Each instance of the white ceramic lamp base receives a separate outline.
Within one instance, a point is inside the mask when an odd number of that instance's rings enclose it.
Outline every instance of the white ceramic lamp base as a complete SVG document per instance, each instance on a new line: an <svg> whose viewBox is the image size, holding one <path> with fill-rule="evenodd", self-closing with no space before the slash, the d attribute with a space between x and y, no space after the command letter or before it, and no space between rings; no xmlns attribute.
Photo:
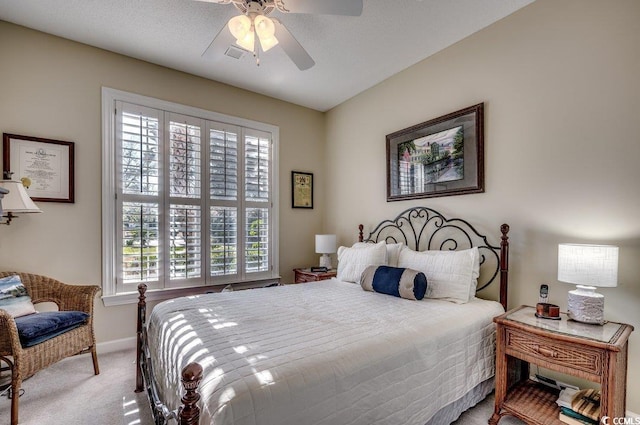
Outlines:
<svg viewBox="0 0 640 425"><path fill-rule="evenodd" d="M605 323L604 316L604 295L595 292L596 287L578 285L575 290L569 291L568 296L568 314L569 318L579 322L601 325Z"/></svg>
<svg viewBox="0 0 640 425"><path fill-rule="evenodd" d="M322 256L321 254L319 265L321 267L326 267L327 269L331 269L331 258L329 254L323 254Z"/></svg>

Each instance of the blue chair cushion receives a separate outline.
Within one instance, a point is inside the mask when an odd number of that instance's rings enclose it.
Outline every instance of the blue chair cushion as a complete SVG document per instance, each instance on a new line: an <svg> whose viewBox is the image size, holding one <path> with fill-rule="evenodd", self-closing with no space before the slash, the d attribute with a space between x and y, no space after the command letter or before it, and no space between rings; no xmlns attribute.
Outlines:
<svg viewBox="0 0 640 425"><path fill-rule="evenodd" d="M90 316L86 313L78 311L52 311L32 314L15 318L15 321L22 346L25 348L33 346L80 326L84 324Z"/></svg>

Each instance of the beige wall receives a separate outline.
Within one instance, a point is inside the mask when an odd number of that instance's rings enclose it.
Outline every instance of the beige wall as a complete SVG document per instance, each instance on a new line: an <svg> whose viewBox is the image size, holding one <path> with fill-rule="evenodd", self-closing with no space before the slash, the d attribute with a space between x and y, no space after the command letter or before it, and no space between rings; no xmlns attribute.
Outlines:
<svg viewBox="0 0 640 425"><path fill-rule="evenodd" d="M520 11L395 76L330 111L327 116L327 204L332 206L324 215L325 231L337 232L341 244L353 243L358 222L370 226L413 205L426 205L450 215L464 216L498 238L500 223L511 224L511 264L510 306L536 303L539 284L549 283L551 301L566 309L566 294L572 287L556 280L558 242L609 243L620 245L619 287L601 290L606 296L606 318L633 324L637 330L630 338L630 355L628 409L640 413L640 222L637 215L640 210L640 143L637 126L640 115L640 2L634 0L609 2L573 0L539 0ZM486 192L480 194L386 203L385 134L479 103L485 102Z"/></svg>
<svg viewBox="0 0 640 425"><path fill-rule="evenodd" d="M313 234L321 232L322 199L326 191L323 179L324 135L324 114L242 90L34 31L0 21L0 56L3 60L0 69L0 132L48 138L75 142L76 203L72 204L39 203L42 214L22 215L9 226L0 226L0 270L17 270L44 274L72 283L101 284L101 87L105 86L280 126L280 271L285 281L293 281L292 268L307 265L316 259L313 247ZM98 342L106 342L135 335L135 309L133 305L106 308L98 300L95 324ZM316 178L316 208L312 210L291 210L290 170L313 172Z"/></svg>

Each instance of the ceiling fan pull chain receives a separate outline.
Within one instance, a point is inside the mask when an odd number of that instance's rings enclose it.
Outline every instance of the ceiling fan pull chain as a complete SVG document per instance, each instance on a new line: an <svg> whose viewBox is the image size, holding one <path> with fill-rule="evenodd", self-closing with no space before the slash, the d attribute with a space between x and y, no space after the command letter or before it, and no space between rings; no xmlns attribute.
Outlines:
<svg viewBox="0 0 640 425"><path fill-rule="evenodd" d="M256 60L256 64L259 68L260 64L260 62L258 41L258 37L254 37L254 46L253 53L254 57ZM252 25L252 28L254 28L254 25Z"/></svg>

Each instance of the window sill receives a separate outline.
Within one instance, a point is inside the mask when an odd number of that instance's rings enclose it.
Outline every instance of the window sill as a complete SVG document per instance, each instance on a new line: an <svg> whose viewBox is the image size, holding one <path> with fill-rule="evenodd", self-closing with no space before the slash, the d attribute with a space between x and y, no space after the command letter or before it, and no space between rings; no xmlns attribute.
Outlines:
<svg viewBox="0 0 640 425"><path fill-rule="evenodd" d="M160 301L185 296L197 295L212 292L219 292L228 285L218 285L202 286L187 288L163 289L149 290L145 293L146 301ZM138 303L139 299L139 294L137 291L103 296L101 298L105 307ZM271 278L252 281L232 283L233 289L247 289L263 287L273 283L279 283L280 277Z"/></svg>

